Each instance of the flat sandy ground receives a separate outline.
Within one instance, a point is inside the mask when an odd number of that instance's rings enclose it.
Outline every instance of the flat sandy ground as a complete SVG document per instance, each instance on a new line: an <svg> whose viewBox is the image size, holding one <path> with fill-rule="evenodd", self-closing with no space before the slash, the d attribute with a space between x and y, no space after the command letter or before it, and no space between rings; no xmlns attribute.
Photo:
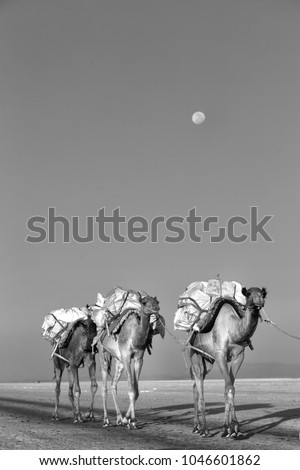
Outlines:
<svg viewBox="0 0 300 470"><path fill-rule="evenodd" d="M110 395L108 401L111 419L111 427L102 428L101 383L96 396L96 421L73 424L71 409L67 395L67 383L62 384L60 415L60 421L51 421L54 403L54 383L0 384L0 449L68 449L72 450L105 449L217 449L240 450L244 449L299 450L300 412L300 379L241 379L236 381L236 403L237 415L245 435L239 440L220 438L223 416L223 380L207 380L205 384L205 393L208 424L213 436L212 438L201 438L197 435L192 434L193 414L192 381L140 381L140 396L137 403L138 430L132 430L116 426L112 400ZM128 403L126 382L121 382L118 390L119 402L122 410L126 411ZM82 382L81 409L85 414L90 398L89 382Z"/></svg>

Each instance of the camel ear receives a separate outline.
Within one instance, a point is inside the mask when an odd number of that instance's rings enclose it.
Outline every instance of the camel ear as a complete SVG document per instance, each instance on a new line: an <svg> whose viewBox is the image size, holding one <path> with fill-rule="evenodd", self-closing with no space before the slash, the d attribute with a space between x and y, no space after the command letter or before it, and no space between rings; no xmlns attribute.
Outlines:
<svg viewBox="0 0 300 470"><path fill-rule="evenodd" d="M243 287L242 290L242 294L247 298L249 295L249 293L246 287Z"/></svg>
<svg viewBox="0 0 300 470"><path fill-rule="evenodd" d="M267 290L264 286L262 289L262 295L264 299L267 295Z"/></svg>

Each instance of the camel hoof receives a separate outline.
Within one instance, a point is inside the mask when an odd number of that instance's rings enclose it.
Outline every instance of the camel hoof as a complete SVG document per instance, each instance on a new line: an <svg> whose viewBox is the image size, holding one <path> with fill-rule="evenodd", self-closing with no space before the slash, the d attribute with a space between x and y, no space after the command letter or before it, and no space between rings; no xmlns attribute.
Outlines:
<svg viewBox="0 0 300 470"><path fill-rule="evenodd" d="M136 419L127 418L122 418L124 423L124 419L126 419L127 423L126 425L128 429L137 429L137 423Z"/></svg>
<svg viewBox="0 0 300 470"><path fill-rule="evenodd" d="M83 419L80 417L76 418L73 420L74 425L75 424L80 423L83 423Z"/></svg>
<svg viewBox="0 0 300 470"><path fill-rule="evenodd" d="M224 438L229 438L231 434L230 431L231 430L226 429L225 428L221 434L221 437Z"/></svg>
<svg viewBox="0 0 300 470"><path fill-rule="evenodd" d="M212 434L210 432L206 431L202 431L201 433L200 431L200 437L207 438L213 437L212 436Z"/></svg>
<svg viewBox="0 0 300 470"><path fill-rule="evenodd" d="M54 415L51 417L51 420L59 421L59 417Z"/></svg>
<svg viewBox="0 0 300 470"><path fill-rule="evenodd" d="M106 417L103 421L103 426L101 427L108 427L110 424L108 417L107 419Z"/></svg>
<svg viewBox="0 0 300 470"><path fill-rule="evenodd" d="M118 418L120 419L117 419L116 424L118 426L123 426L124 423L123 422L122 418Z"/></svg>
<svg viewBox="0 0 300 470"><path fill-rule="evenodd" d="M204 438L208 437L212 437L211 433L206 429L203 429L199 426L201 425L196 425L193 429L193 434L199 434L200 437L204 437Z"/></svg>
<svg viewBox="0 0 300 470"><path fill-rule="evenodd" d="M239 431L237 432L232 433L232 435L230 437L234 439L242 439L245 435L245 434Z"/></svg>
<svg viewBox="0 0 300 470"><path fill-rule="evenodd" d="M127 424L127 428L131 430L137 430L137 426L136 422L130 422Z"/></svg>
<svg viewBox="0 0 300 470"><path fill-rule="evenodd" d="M95 419L94 415L88 414L88 412L85 416L85 418L89 421L95 421Z"/></svg>
<svg viewBox="0 0 300 470"><path fill-rule="evenodd" d="M92 412L88 412L85 414L85 418L90 421L91 421L95 420L94 415Z"/></svg>

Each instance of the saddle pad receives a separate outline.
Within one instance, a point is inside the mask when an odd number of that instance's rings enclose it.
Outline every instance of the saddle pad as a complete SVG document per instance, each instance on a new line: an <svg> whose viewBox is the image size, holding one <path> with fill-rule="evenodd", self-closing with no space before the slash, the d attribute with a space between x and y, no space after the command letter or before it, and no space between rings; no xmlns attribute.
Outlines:
<svg viewBox="0 0 300 470"><path fill-rule="evenodd" d="M131 314L135 314L139 316L142 314L136 310L130 309L128 309L124 311L118 317L114 317L108 326L109 332L112 335L118 333L121 328L123 324L126 320Z"/></svg>

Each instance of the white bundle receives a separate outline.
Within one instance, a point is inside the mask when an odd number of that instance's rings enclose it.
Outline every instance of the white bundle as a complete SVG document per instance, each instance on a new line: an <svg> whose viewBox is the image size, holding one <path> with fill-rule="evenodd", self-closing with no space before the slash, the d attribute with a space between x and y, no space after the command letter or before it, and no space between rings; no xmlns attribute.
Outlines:
<svg viewBox="0 0 300 470"><path fill-rule="evenodd" d="M50 314L45 315L44 321L42 327L42 335L45 339L52 340L62 331L66 328L68 324L72 323L80 319L86 319L88 315L88 311L84 306L80 309L76 307L65 309L61 308L61 309L51 311Z"/></svg>
<svg viewBox="0 0 300 470"><path fill-rule="evenodd" d="M235 281L225 281L221 282L218 278L207 281L197 281L190 284L182 295L179 297L178 308L175 313L174 324L174 328L177 330L189 330L198 317L200 317L202 310L209 311L213 306L216 300L221 297L227 297L235 300L244 306L246 303L246 299L242 293L242 285Z"/></svg>
<svg viewBox="0 0 300 470"><path fill-rule="evenodd" d="M121 313L126 309L141 310L141 306L140 297L138 293L133 291L127 291L119 287L115 287L107 296L104 305L104 309L109 311L112 315L117 315Z"/></svg>

